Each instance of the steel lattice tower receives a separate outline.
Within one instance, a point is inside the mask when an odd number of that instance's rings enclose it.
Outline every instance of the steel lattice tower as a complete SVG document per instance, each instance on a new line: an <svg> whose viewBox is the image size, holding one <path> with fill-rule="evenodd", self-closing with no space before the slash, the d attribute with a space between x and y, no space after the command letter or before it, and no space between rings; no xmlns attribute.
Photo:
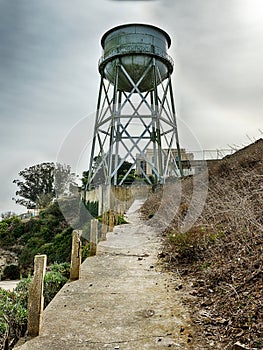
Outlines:
<svg viewBox="0 0 263 350"><path fill-rule="evenodd" d="M171 40L168 34L155 26L142 24L128 24L113 28L104 34L101 40L103 55L99 62L99 70L101 77L93 139L90 160L88 186L98 183L121 185L135 166L150 184L151 181L146 171L146 164L158 183L164 184L168 176L182 176L181 158L171 78L173 67L173 61L167 53ZM122 179L118 181L118 171L125 161L131 162L131 166ZM150 150L151 157L147 156Z"/></svg>

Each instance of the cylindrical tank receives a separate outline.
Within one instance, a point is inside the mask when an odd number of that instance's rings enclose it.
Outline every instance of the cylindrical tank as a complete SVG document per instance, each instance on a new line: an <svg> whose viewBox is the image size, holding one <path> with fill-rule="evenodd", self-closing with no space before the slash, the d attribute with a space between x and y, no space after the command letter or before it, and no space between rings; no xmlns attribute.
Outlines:
<svg viewBox="0 0 263 350"><path fill-rule="evenodd" d="M137 24L127 24L118 26L111 29L104 34L101 40L101 44L103 49L103 55L99 62L99 73L113 84L115 84L116 74L116 65L119 61L136 84L140 79L149 65L152 65L152 58L155 57L155 63L160 73L156 75L158 84L163 80L167 78L168 74L171 74L173 70L173 62L171 58L167 53L167 50L170 46L171 40L168 34L161 29L152 25L135 23ZM140 91L151 91L154 87L153 69L149 69L148 73L143 79L139 85ZM133 86L122 71L118 72L118 90L130 92Z"/></svg>

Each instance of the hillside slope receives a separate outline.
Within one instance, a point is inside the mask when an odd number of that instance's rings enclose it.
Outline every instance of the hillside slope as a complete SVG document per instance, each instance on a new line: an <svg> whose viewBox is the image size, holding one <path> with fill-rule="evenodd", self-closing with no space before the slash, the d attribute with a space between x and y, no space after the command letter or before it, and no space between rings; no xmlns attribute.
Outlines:
<svg viewBox="0 0 263 350"><path fill-rule="evenodd" d="M179 274L193 286L190 292L193 297L193 307L192 316L199 330L199 335L207 339L208 348L233 349L233 344L238 342L249 348L261 349L263 345L262 338L263 313L262 302L262 266L263 200L263 140L261 139L254 143L225 158L216 164L212 164L208 169L209 183L208 193L202 213L193 227L185 233L180 233L180 228L189 207L193 191L193 178L186 178L181 181L182 189L180 206L172 221L163 233L163 252L161 256L166 263L166 267ZM151 195L142 209L143 216L147 219L155 214L163 200L163 190ZM169 190L174 196L178 195L178 184L173 184Z"/></svg>
<svg viewBox="0 0 263 350"><path fill-rule="evenodd" d="M32 273L34 257L37 254L47 254L49 263L70 261L71 245L72 228L68 225L61 212L58 204L56 201L46 209L40 212L39 217L32 218L28 221L24 222L16 216L8 219L3 220L0 224L0 251L4 253L0 260L0 278L5 279L18 279L20 274L26 277L30 273ZM5 277L5 270L11 265L13 272L8 273Z"/></svg>

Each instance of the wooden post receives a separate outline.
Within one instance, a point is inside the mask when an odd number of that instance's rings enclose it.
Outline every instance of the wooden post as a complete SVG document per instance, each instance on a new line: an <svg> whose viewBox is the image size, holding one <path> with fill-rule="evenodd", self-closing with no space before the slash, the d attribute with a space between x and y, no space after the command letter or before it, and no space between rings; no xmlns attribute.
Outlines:
<svg viewBox="0 0 263 350"><path fill-rule="evenodd" d="M82 231L80 230L74 230L72 234L72 243L71 258L70 277L70 281L78 280L80 277L81 256L81 235Z"/></svg>
<svg viewBox="0 0 263 350"><path fill-rule="evenodd" d="M41 330L43 318L44 302L43 292L44 286L44 278L46 269L47 257L46 255L36 255L34 258L34 275L33 279L30 284L29 288L28 297L28 332L30 337L34 337L38 336Z"/></svg>
<svg viewBox="0 0 263 350"><path fill-rule="evenodd" d="M109 231L113 231L114 226L115 222L115 216L112 210L110 210L109 215Z"/></svg>
<svg viewBox="0 0 263 350"><path fill-rule="evenodd" d="M91 219L91 223L90 240L90 256L92 256L96 255L97 251L98 233L98 221L97 219L93 219L92 221Z"/></svg>

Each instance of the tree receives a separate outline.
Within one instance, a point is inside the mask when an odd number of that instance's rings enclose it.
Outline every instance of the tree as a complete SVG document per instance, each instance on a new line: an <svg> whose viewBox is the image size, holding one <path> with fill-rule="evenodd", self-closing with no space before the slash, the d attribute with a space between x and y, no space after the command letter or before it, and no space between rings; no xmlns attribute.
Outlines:
<svg viewBox="0 0 263 350"><path fill-rule="evenodd" d="M75 180L76 175L75 174L71 172L71 167L68 165L63 165L59 163L56 164L55 173L55 181L54 185L55 190L56 198L61 197L67 196L78 193L78 186Z"/></svg>
<svg viewBox="0 0 263 350"><path fill-rule="evenodd" d="M64 193L67 187L69 192L71 186L77 186L73 180L73 174L71 174L70 167L65 165L57 164L57 166L51 162L46 162L29 167L19 172L20 179L17 179L12 182L18 186L19 190L15 194L21 198L13 198L17 204L20 204L29 208L46 208L51 203L53 199ZM57 196L55 195L57 190Z"/></svg>
<svg viewBox="0 0 263 350"><path fill-rule="evenodd" d="M124 184L129 185L131 185L135 179L136 178L135 169L131 169L132 165L133 164L127 161L124 161L123 163L118 170L117 174L118 178L118 182L119 184L124 177L125 176ZM127 171L129 173L126 177Z"/></svg>
<svg viewBox="0 0 263 350"><path fill-rule="evenodd" d="M131 185L135 179L136 178L135 169L131 169L133 164L127 161L124 161L120 167L117 172L118 183L120 183L124 176L129 172L124 181L125 186L126 185ZM97 172L92 182L93 185L99 185L105 183L105 177L103 173L103 169L101 167ZM89 171L84 171L82 175L82 188L84 189L87 187L89 179ZM100 164L101 160L99 156L93 158L93 167L92 171ZM114 167L115 156L113 156L113 165ZM120 159L117 161L120 162Z"/></svg>

